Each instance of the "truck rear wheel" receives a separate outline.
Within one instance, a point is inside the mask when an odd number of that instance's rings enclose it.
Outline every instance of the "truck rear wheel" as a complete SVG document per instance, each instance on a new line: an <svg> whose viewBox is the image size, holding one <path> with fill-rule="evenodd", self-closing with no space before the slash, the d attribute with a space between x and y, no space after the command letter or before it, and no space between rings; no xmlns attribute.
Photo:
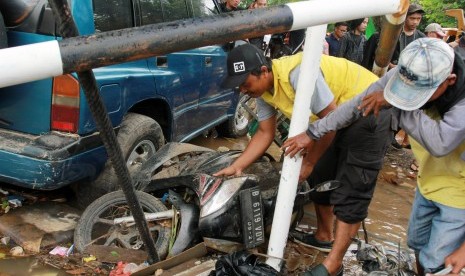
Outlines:
<svg viewBox="0 0 465 276"><path fill-rule="evenodd" d="M144 163L153 156L158 149L164 144L164 138L162 130L159 124L151 118L143 115L133 113L129 113L124 119L120 129L117 135L117 139L129 170L130 174L137 172ZM101 173L94 181L85 183L80 183L76 191L77 199L79 207L84 208L88 206L93 201L99 197L109 192L119 190L120 188L117 177L110 160L107 160L104 170Z"/></svg>
<svg viewBox="0 0 465 276"><path fill-rule="evenodd" d="M243 105L243 104L247 105L250 110L255 111L255 99L251 98L248 96L241 94L240 98L235 111L234 116L229 119L225 122L218 126L218 130L221 135L226 137L235 138L241 137L247 134L249 126L253 120L253 116Z"/></svg>

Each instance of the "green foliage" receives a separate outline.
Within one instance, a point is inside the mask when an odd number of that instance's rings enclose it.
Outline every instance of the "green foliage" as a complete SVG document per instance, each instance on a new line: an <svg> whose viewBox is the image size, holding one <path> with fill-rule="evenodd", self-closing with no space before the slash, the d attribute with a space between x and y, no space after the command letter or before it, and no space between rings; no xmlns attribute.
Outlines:
<svg viewBox="0 0 465 276"><path fill-rule="evenodd" d="M446 15L444 10L453 9L460 9L465 7L465 0L418 0L419 4L421 4L426 12L425 17L426 24L433 23L439 23L443 27L457 27L457 23L455 18Z"/></svg>
<svg viewBox="0 0 465 276"><path fill-rule="evenodd" d="M267 2L268 6L272 6L284 4L294 2L301 1L303 0L267 0ZM249 5L253 3L253 0L242 0L240 4L241 7L245 8L249 6Z"/></svg>

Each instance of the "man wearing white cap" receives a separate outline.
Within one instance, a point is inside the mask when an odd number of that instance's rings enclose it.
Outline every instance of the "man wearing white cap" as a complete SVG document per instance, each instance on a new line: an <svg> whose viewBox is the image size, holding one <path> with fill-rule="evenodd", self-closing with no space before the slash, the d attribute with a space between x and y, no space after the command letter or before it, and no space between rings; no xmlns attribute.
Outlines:
<svg viewBox="0 0 465 276"><path fill-rule="evenodd" d="M425 28L425 32L427 36L427 37L443 39L446 35L443 31L441 25L437 23L431 23Z"/></svg>
<svg viewBox="0 0 465 276"><path fill-rule="evenodd" d="M465 65L460 56L454 54L453 49L440 39L421 38L409 44L401 54L398 66L372 85L364 92L342 105L322 119L311 124L307 131L287 140L283 145L288 155L293 156L302 148L310 147L326 132L340 129L371 113L378 114L380 109L392 107L393 120L410 135L413 152L420 165L418 176L418 187L412 209L408 233L408 245L415 250L420 274L423 267L425 272L434 272L443 268L444 264L453 266L452 273L458 273L465 265L465 110Z"/></svg>

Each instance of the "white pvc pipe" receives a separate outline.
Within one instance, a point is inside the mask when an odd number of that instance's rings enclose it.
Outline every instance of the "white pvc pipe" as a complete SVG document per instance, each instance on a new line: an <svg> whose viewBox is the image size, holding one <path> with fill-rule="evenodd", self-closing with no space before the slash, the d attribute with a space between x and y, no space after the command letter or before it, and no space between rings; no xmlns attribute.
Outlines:
<svg viewBox="0 0 465 276"><path fill-rule="evenodd" d="M56 76L63 74L63 68L67 66L62 64L62 59L59 46L57 41L51 41L4 49L0 50L0 88L8 86ZM409 0L332 0L329 2L326 0L313 0L286 4L292 12L292 18L288 18L292 23L291 30L301 29L310 26L315 26L328 23L364 17L396 13L400 10L401 3ZM207 44L201 41L197 41L190 45L201 46L206 46ZM244 17L244 20L253 24L256 19ZM102 43L96 43L94 47L102 47ZM134 55L139 53L135 48ZM98 35L104 36L105 32ZM68 50L67 54L71 54Z"/></svg>
<svg viewBox="0 0 465 276"><path fill-rule="evenodd" d="M353 1L341 0L332 0L330 4L325 0L313 0L286 4L291 8L294 18L292 30L301 29L307 26L316 26L307 29L305 45L300 75L298 84L291 123L289 131L289 138L307 130L310 112L309 108L319 67L323 47L322 43L326 33L327 23L379 15L398 13L401 9L401 0L388 0L384 1L362 0ZM282 260L287 241L300 170L302 162L302 157L298 156L292 159L286 157L284 160L277 200L267 254L271 257L265 262L279 272L281 270ZM319 11L309 15L310 11Z"/></svg>
<svg viewBox="0 0 465 276"><path fill-rule="evenodd" d="M309 1L296 2L285 4L292 10L294 22L291 29L294 30L306 28L310 26L314 26L348 20L373 16L391 14L399 12L401 8L401 2L406 0L332 0L313 0Z"/></svg>
<svg viewBox="0 0 465 276"><path fill-rule="evenodd" d="M320 25L307 29L302 62L300 68L300 73L298 81L296 94L289 132L289 138L303 132L308 128L311 98L313 93L320 66L320 61L323 48L323 42L326 32L327 25ZM267 259L266 263L278 271L281 269L281 259L283 256L286 245L296 193L299 175L302 162L302 157L299 155L293 158L286 157L284 160L273 221L267 254L273 257Z"/></svg>
<svg viewBox="0 0 465 276"><path fill-rule="evenodd" d="M51 41L8 48L0 50L0 87L8 86L27 82L46 78L63 74L62 67L62 61L58 44L56 40Z"/></svg>

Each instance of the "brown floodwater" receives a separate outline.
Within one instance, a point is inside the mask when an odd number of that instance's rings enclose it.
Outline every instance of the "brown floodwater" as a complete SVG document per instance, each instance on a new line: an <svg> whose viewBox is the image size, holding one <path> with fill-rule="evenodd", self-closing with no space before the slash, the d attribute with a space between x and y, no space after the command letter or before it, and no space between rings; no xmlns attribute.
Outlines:
<svg viewBox="0 0 465 276"><path fill-rule="evenodd" d="M0 259L0 275L4 276L8 275L15 276L60 276L71 275L64 271L49 266L45 266L38 263L34 256L29 256L27 257L21 257L4 259ZM0 254L8 254L10 248L0 248Z"/></svg>
<svg viewBox="0 0 465 276"><path fill-rule="evenodd" d="M414 185L412 181L398 185L391 184L381 179L378 183L375 194L369 209L369 214L365 222L370 242L375 242L385 246L397 248L399 243L402 249L406 249L406 232L411 205L413 200L414 190ZM67 275L64 271L47 266L38 265L36 259L32 256L27 257L0 259L0 275ZM245 148L248 142L246 137L238 139L198 137L191 142L194 144L204 146L215 150L221 147L225 147L236 150L241 150ZM316 220L311 203L305 210L305 215L301 224L310 228L314 228ZM280 148L273 144L268 151L277 161L281 156ZM345 275L359 275L360 269L345 269ZM385 168L390 169L395 172L400 170L395 163L386 164ZM9 248L0 246L0 255L4 254L8 256ZM359 233L359 238L363 239L364 235L361 229ZM345 261L353 265L353 260Z"/></svg>

